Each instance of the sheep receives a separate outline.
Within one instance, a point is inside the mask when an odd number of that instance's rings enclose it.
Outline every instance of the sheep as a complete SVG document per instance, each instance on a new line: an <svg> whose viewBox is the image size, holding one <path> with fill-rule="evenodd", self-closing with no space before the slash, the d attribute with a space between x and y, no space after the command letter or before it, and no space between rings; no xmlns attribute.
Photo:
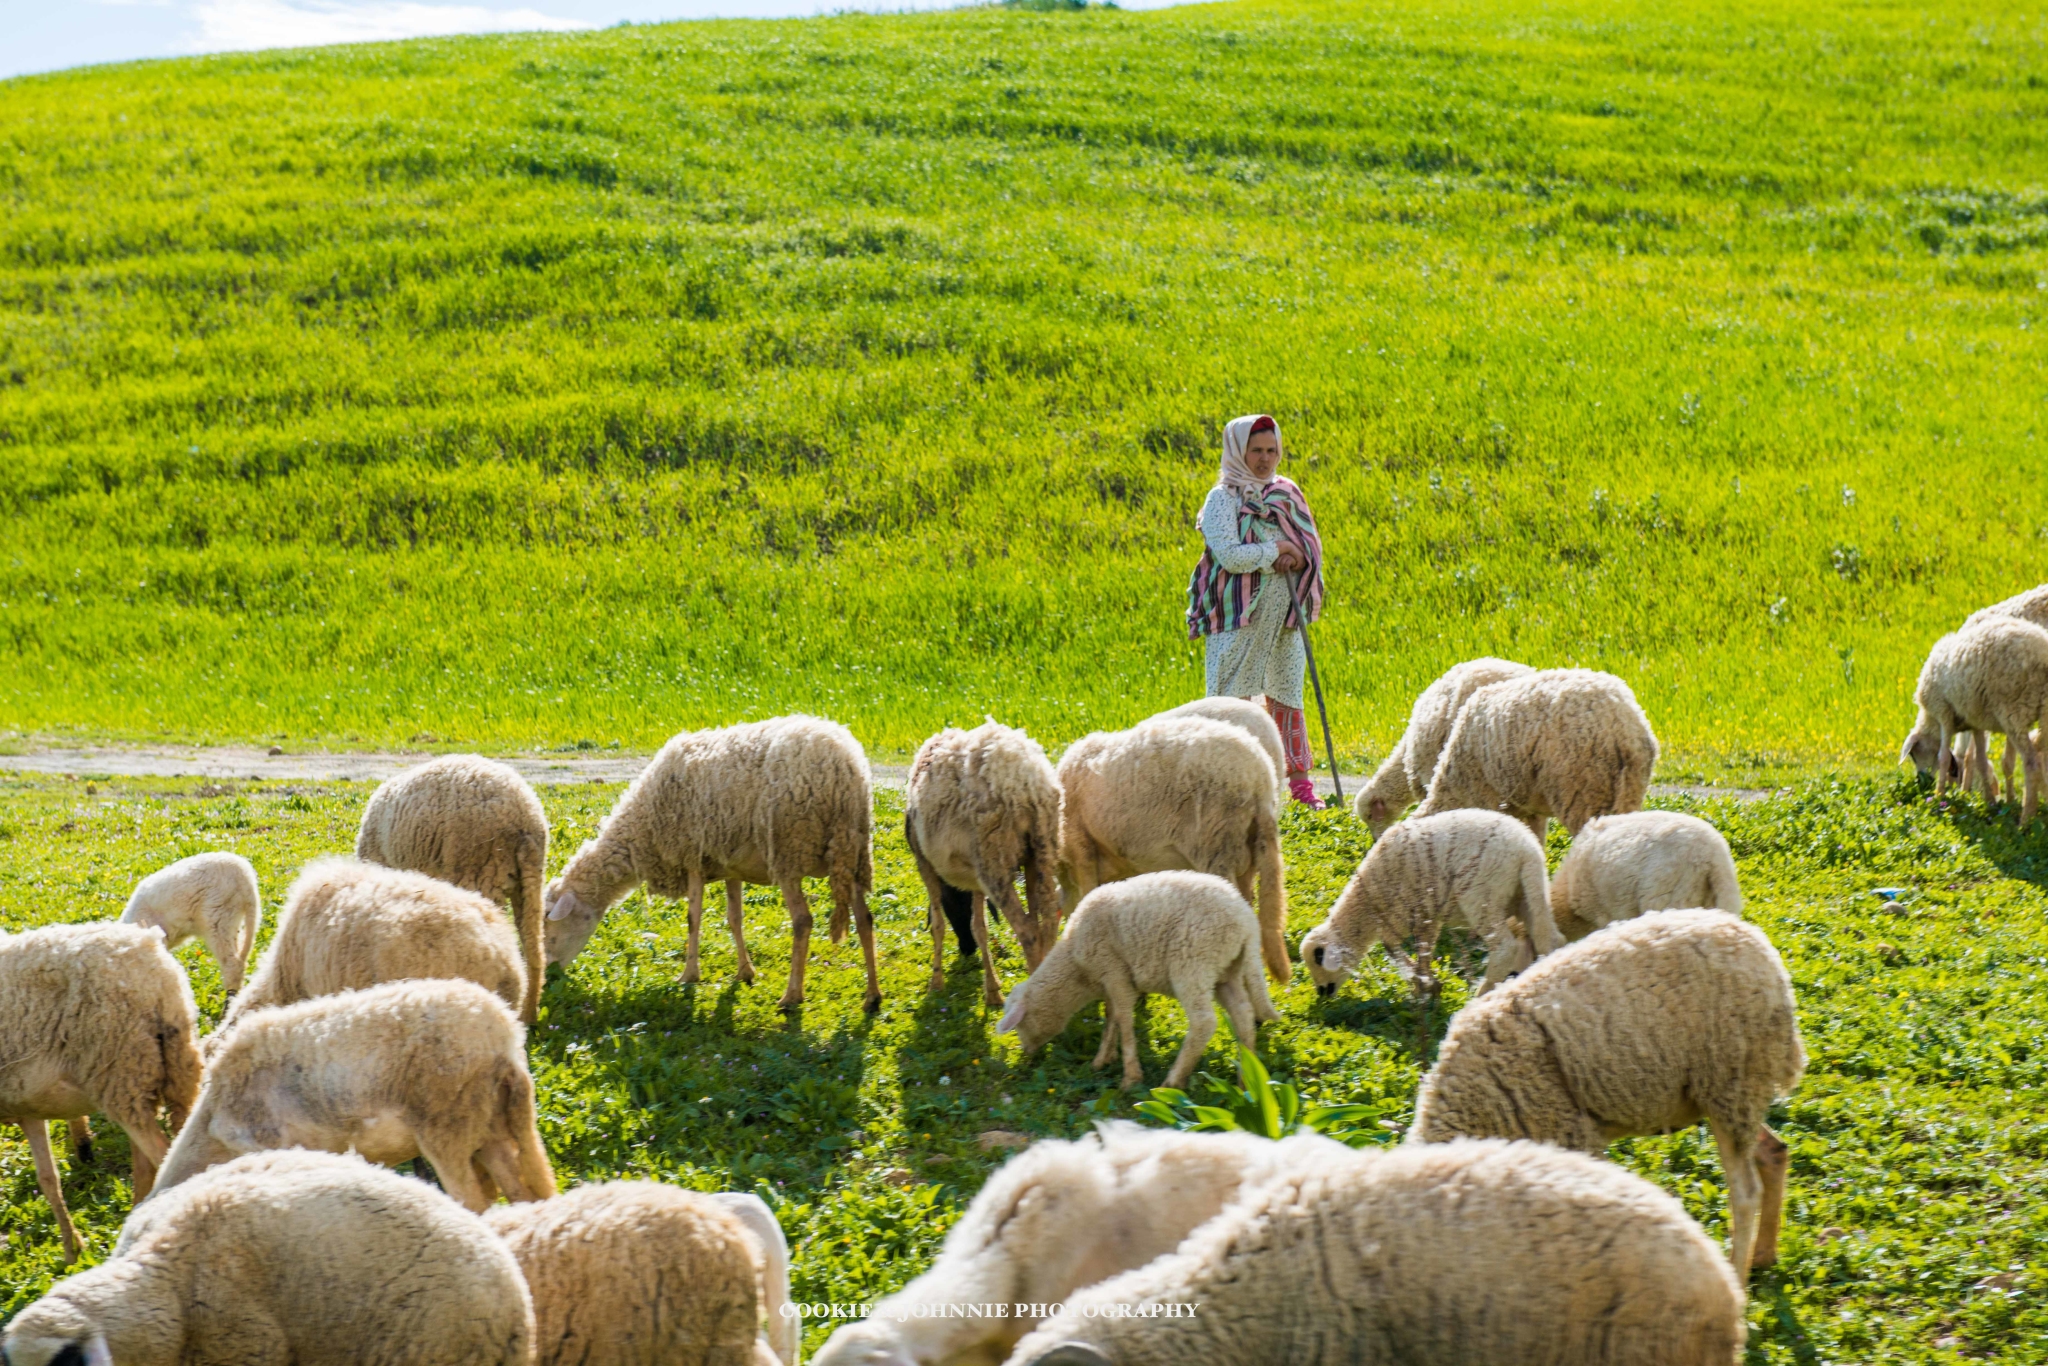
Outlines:
<svg viewBox="0 0 2048 1366"><path fill-rule="evenodd" d="M511 767L474 755L446 755L411 769L379 785L364 810L354 851L358 860L418 872L480 893L510 911L526 976L525 996L517 1006L522 1023L533 1024L544 979L542 904L549 830L546 814L532 787Z"/></svg>
<svg viewBox="0 0 2048 1366"><path fill-rule="evenodd" d="M393 1164L424 1156L445 1190L473 1213L486 1209L501 1191L513 1201L543 1199L554 1193L554 1178L536 1129L534 1090L524 1056L524 1031L502 1000L470 981L435 979L394 982L247 1013L217 1040L196 1107L165 1159L157 1186L165 1190L247 1152L284 1147L357 1152L372 1161Z"/></svg>
<svg viewBox="0 0 2048 1366"><path fill-rule="evenodd" d="M306 867L288 890L273 937L247 987L230 1003L219 1028L224 1033L247 1012L393 981L420 978L467 979L491 991L516 1010L526 998L526 980L515 933L500 908L483 895L421 874L338 857L317 860ZM218 1033L206 1042L207 1049L217 1046Z"/></svg>
<svg viewBox="0 0 2048 1366"><path fill-rule="evenodd" d="M536 1366L772 1366L780 1360L763 1334L765 1264L759 1240L737 1213L715 1197L650 1181L621 1181L580 1187L543 1202L491 1210L484 1221L511 1249L532 1295L536 1326ZM795 1318L777 1314L766 1325L795 1327Z"/></svg>
<svg viewBox="0 0 2048 1366"><path fill-rule="evenodd" d="M1534 672L1529 666L1488 656L1456 664L1426 688L1415 700L1405 733L1354 800L1354 815L1377 836L1398 818L1408 805L1423 798L1458 712L1473 691L1490 684L1524 676Z"/></svg>
<svg viewBox="0 0 2048 1366"><path fill-rule="evenodd" d="M1149 720L1182 716L1199 716L1237 727L1255 741L1271 761L1275 775L1274 804L1276 816L1287 798L1285 749L1278 727L1265 707L1245 699L1225 696L1200 698L1157 714Z"/></svg>
<svg viewBox="0 0 2048 1366"><path fill-rule="evenodd" d="M1342 981L1359 968L1374 942L1382 945L1419 1000L1433 999L1437 990L1432 964L1436 941L1446 921L1457 921L1486 943L1488 951L1483 993L1562 943L1549 906L1544 852L1524 824L1494 811L1458 810L1402 822L1376 841L1343 890L1324 923L1304 936L1301 955L1320 996L1332 996ZM1401 946L1412 938L1414 959Z"/></svg>
<svg viewBox="0 0 2048 1366"><path fill-rule="evenodd" d="M2008 617L2021 619L2048 630L2048 583L2028 590L1973 613L1966 619L1965 626L1976 625L1989 618Z"/></svg>
<svg viewBox="0 0 2048 1366"><path fill-rule="evenodd" d="M798 1366L801 1355L801 1330L796 1312L790 1306L790 1249L775 1213L760 1196L741 1192L714 1192L708 1197L739 1219L756 1242L762 1257L763 1316L766 1321L764 1335L781 1366Z"/></svg>
<svg viewBox="0 0 2048 1366"><path fill-rule="evenodd" d="M980 946L986 1003L999 1006L1003 998L986 921L986 904L996 903L1016 936L1029 969L1035 969L1057 937L1060 915L1057 884L1060 795L1057 776L1038 743L1022 732L990 721L970 732L946 728L919 748L909 774L905 803L905 837L927 891L933 956L930 991L943 990L945 918L956 913L948 901L967 900L974 941ZM1025 902L1020 902L1013 880L1020 866L1025 876ZM964 946L970 934L956 921L953 928Z"/></svg>
<svg viewBox="0 0 2048 1366"><path fill-rule="evenodd" d="M1566 940L1576 940L1609 923L1652 910L1698 907L1718 908L1739 915L1744 905L1731 852L1720 832L1702 818L1674 812L1643 811L1596 818L1582 828L1550 882L1550 907L1558 929Z"/></svg>
<svg viewBox="0 0 2048 1366"><path fill-rule="evenodd" d="M512 1254L481 1222L426 1184L382 1170L352 1156L283 1149L244 1156L149 1202L127 1221L112 1259L55 1285L8 1324L3 1351L9 1366L163 1366L231 1362L254 1366L525 1366L532 1361L534 1325L529 1297Z"/></svg>
<svg viewBox="0 0 2048 1366"><path fill-rule="evenodd" d="M1134 1012L1142 993L1173 994L1188 1018L1188 1034L1166 1081L1168 1088L1183 1085L1216 1030L1215 1000L1222 1002L1238 1044L1252 1049L1257 1021L1279 1019L1258 970L1258 923L1249 906L1229 883L1211 875L1178 871L1147 874L1096 888L1079 904L1066 933L1031 976L1012 989L997 1031L1017 1033L1022 1055L1029 1055L1062 1030L1078 1009L1097 1000L1107 1000L1103 1039L1092 1066L1103 1067L1120 1037L1126 1089L1142 1081L1135 1034Z"/></svg>
<svg viewBox="0 0 2048 1366"><path fill-rule="evenodd" d="M0 931L0 1120L19 1123L31 1149L39 1187L51 1206L61 1235L65 1264L76 1262L81 1244L66 1207L50 1143L48 1120L70 1119L80 1158L90 1160L79 1121L94 1110L107 1114L128 1134L131 1147L131 1194L137 1202L146 1197L170 1145L158 1123L161 1110L177 1132L200 1091L201 1061L196 1048L197 1010L186 976L157 929L102 923L52 926L11 935Z"/></svg>
<svg viewBox="0 0 2048 1366"><path fill-rule="evenodd" d="M1775 1260L1789 1152L1764 1123L1770 1105L1797 1085L1806 1061L1790 978L1763 932L1720 909L1663 910L1612 924L1546 958L1513 981L1458 1013L1419 1092L1409 1140L1434 1143L1460 1137L1528 1138L1598 1154L1622 1136L1669 1133L1706 1119L1720 1151L1730 1194L1730 1260L1739 1275Z"/></svg>
<svg viewBox="0 0 2048 1366"><path fill-rule="evenodd" d="M1292 966L1285 939L1285 893L1270 762L1241 729L1201 716L1157 718L1123 732L1094 732L1073 743L1061 758L1057 770L1062 790L1060 857L1063 900L1068 910L1101 883L1146 872L1186 868L1227 878L1252 903L1255 877L1262 952L1267 972L1278 982L1291 978Z"/></svg>
<svg viewBox="0 0 2048 1366"><path fill-rule="evenodd" d="M873 1305L867 1319L838 1329L813 1362L813 1366L944 1366L999 1362L1045 1315L1026 1310L1057 1305L1077 1290L1171 1252L1187 1234L1247 1189L1293 1162L1347 1153L1340 1143L1309 1134L1274 1142L1245 1133L1186 1133L1108 1122L1083 1139L1039 1141L991 1175L947 1237L933 1265L903 1289ZM1006 1304L1016 1312L1004 1317L955 1317L933 1309L951 1303Z"/></svg>
<svg viewBox="0 0 2048 1366"><path fill-rule="evenodd" d="M1188 1236L1175 1251L1082 1291L1015 1347L1011 1366L1175 1366L1188 1362L1228 1362L1244 1366L1468 1366L1474 1363L1549 1362L1588 1366L1734 1366L1746 1336L1742 1290L1712 1244L1675 1198L1620 1167L1538 1144L1468 1141L1443 1146L1315 1156L1258 1185Z"/></svg>
<svg viewBox="0 0 2048 1366"><path fill-rule="evenodd" d="M581 951L605 911L642 882L655 894L687 898L689 927L683 982L698 982L703 893L706 882L723 881L739 981L751 984L755 973L744 942L743 887L747 882L777 886L791 918L793 935L789 983L779 1005L787 1012L802 1004L813 917L800 880L808 876L829 878L833 903L829 942L843 943L850 912L862 943L866 978L865 1010L875 1013L881 1002L873 923L867 900L873 884L871 779L865 753L850 732L829 720L797 715L673 737L620 797L595 837L585 843L545 891L549 963L568 963Z"/></svg>
<svg viewBox="0 0 2048 1366"><path fill-rule="evenodd" d="M240 991L261 921L261 902L257 875L248 860L236 854L217 851L195 855L167 865L141 880L129 897L118 923L160 928L172 949L196 937L202 939L218 966L223 987L230 997Z"/></svg>
<svg viewBox="0 0 2048 1366"><path fill-rule="evenodd" d="M1417 815L1470 807L1500 809L1527 822L1541 845L1550 819L1557 818L1573 836L1587 820L1599 815L1640 810L1658 754L1657 740L1627 683L1613 675L1580 669L1543 670L1476 689L1459 710Z"/></svg>
<svg viewBox="0 0 2048 1366"><path fill-rule="evenodd" d="M1999 792L1990 772L1986 731L2005 733L2004 768L2007 800L2013 796L2012 766L2015 747L2024 765L2025 789L2019 824L2024 829L2036 812L2043 773L2041 752L2030 732L2048 709L2048 631L2016 616L1990 615L1939 639L1932 648L1920 674L1914 697L1919 710L1915 726L1901 747L1900 762L1913 762L1921 772L1934 772L1936 794L1942 794L1957 770L1950 746L1956 733L1971 732L1971 764L1989 800L1995 801Z"/></svg>

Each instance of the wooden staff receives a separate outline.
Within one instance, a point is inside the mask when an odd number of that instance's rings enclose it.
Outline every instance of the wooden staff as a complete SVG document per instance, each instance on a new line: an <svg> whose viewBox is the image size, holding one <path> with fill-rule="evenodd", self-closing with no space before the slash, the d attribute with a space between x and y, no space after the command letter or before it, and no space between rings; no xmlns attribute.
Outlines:
<svg viewBox="0 0 2048 1366"><path fill-rule="evenodd" d="M1321 688L1313 650L1309 634L1307 616L1299 591L1297 574L1287 574L1287 579L1304 646L1308 673L1312 684L1326 743L1326 751L1331 771L1336 804L1342 806L1343 796L1323 692Z"/></svg>

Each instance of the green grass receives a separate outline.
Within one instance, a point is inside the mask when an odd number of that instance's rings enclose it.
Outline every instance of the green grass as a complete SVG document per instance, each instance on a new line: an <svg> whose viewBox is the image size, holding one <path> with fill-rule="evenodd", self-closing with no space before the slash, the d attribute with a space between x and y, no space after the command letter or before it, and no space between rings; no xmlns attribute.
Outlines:
<svg viewBox="0 0 2048 1366"><path fill-rule="evenodd" d="M1811 1063L1800 1091L1772 1117L1794 1155L1782 1262L1754 1283L1751 1363L2047 1362L2048 1130L2040 1024L2048 996L2048 841L1964 805L1939 806L1909 782L1808 783L1769 801L1689 805L1728 832L1756 920L1782 948L1797 987ZM752 988L735 987L722 931L708 932L704 982L679 986L684 917L637 894L607 917L585 953L547 991L531 1044L545 1141L565 1182L649 1175L706 1188L756 1189L777 1205L794 1247L796 1296L805 1301L864 1301L914 1276L995 1160L975 1140L987 1128L1074 1135L1098 1116L1128 1114L1143 1092L1118 1097L1088 1066L1102 1026L1088 1011L1040 1056L1020 1062L980 1002L978 969L953 970L944 993L928 996L921 895L887 797L879 810L876 884L887 998L880 1017L863 1016L858 951L850 944L815 957L803 1014L788 1023L773 1008L787 964L788 926L772 896L749 892L749 940L763 976ZM226 847L252 858L272 899L307 856L348 846L368 786L239 784L231 791L180 780L0 779L0 923L10 928L115 915L133 879L173 857ZM1381 1103L1405 1118L1419 1073L1406 997L1382 959L1327 1002L1302 981L1279 998L1285 1019L1262 1034L1261 1056L1310 1100ZM0 1143L0 1318L31 1301L61 1272L58 1245L23 1143ZM1285 823L1294 936L1320 919L1367 840L1348 815L1292 812ZM1701 1130L1616 1145L1614 1156L1675 1192L1717 1237L1726 1217L1714 1145ZM66 1192L94 1258L106 1256L127 1209L125 1139L107 1125L95 1168L67 1170ZM558 863L611 804L616 787L546 788ZM1184 1022L1172 1001L1153 999L1140 1024L1147 1078L1156 1085L1177 1048ZM223 1006L212 962L195 946L182 951L207 1017ZM1910 887L1902 914L1879 911L1878 886ZM1219 1075L1231 1069L1227 1029L1204 1060Z"/></svg>
<svg viewBox="0 0 2048 1366"><path fill-rule="evenodd" d="M1329 537L1332 603L1320 636L1345 752L1380 753L1423 682L1477 652L1610 667L1635 683L1679 771L1730 774L1881 765L1910 721L1906 695L1927 642L1973 607L2038 581L2048 528L2042 425L2048 231L2039 131L2048 115L2048 35L2022 6L1473 0L1404 5L1244 2L1159 12L986 10L419 42L110 67L0 82L0 641L0 727L25 735L391 744L423 731L484 748L591 739L648 748L679 728L809 708L849 723L878 753L907 752L939 724L994 713L1058 741L1198 691L1180 603L1220 421L1249 408L1276 412Z"/></svg>

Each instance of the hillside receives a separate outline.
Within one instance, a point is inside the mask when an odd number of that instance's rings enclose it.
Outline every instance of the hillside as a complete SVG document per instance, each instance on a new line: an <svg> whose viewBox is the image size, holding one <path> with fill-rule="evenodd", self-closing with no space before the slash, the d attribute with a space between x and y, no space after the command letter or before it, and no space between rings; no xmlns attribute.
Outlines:
<svg viewBox="0 0 2048 1366"><path fill-rule="evenodd" d="M676 728L806 707L846 720L877 752L907 751L940 722L996 713L1058 742L1200 689L1180 600L1220 421L1244 409L1276 413L1330 541L1333 600L1321 637L1341 740L1354 763L1390 741L1416 688L1453 659L1484 651L1614 668L1637 684L1677 775L1889 762L1925 643L1971 608L2048 576L2042 433L2048 215L2039 157L2048 74L2040 22L2001 6L1484 3L1397 6L1249 1L1149 13L1005 11L644 27L136 64L0 81L0 628L0 729L109 737L651 746Z"/></svg>

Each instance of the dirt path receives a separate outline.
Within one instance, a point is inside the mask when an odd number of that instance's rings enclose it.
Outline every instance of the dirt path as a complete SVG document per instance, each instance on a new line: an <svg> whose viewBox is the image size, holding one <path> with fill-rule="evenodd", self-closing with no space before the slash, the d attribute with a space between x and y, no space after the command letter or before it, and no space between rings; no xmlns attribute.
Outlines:
<svg viewBox="0 0 2048 1366"><path fill-rule="evenodd" d="M434 756L425 751L390 753L272 752L253 747L143 747L109 746L38 750L16 754L0 754L0 771L116 777L200 777L218 780L313 781L381 781ZM638 774L650 755L617 753L600 756L557 754L499 756L535 784L624 783ZM1731 797L1757 801L1772 794L1766 789L1657 785L1650 790L1653 796ZM877 785L900 790L906 782L907 766L875 763L873 771ZM1327 796L1332 790L1328 775L1317 776L1317 788ZM1364 775L1346 775L1347 799Z"/></svg>

